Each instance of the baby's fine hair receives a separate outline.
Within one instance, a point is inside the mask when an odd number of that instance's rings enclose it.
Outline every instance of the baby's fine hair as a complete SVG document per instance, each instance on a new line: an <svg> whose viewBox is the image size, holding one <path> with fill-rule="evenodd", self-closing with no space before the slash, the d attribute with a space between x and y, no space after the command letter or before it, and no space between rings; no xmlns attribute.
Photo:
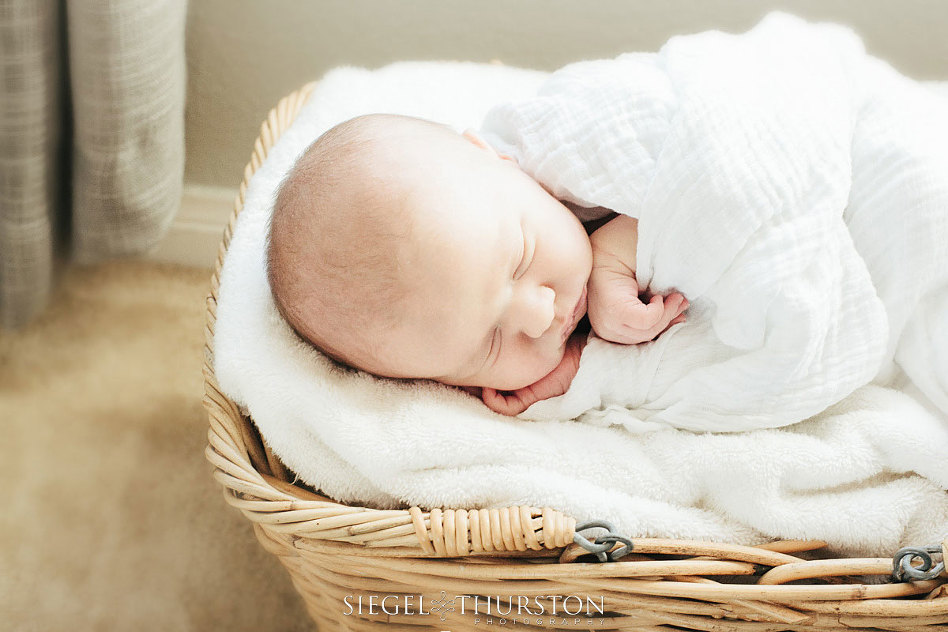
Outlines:
<svg viewBox="0 0 948 632"><path fill-rule="evenodd" d="M279 186L266 235L266 274L278 311L297 334L334 360L347 366L359 366L353 359L378 354L371 341L380 337L359 333L387 331L394 326L407 292L398 249L416 228L410 213L405 210L407 191L399 183L390 161L380 160L381 152L392 152L392 145L423 133L451 131L446 127L425 120L387 114L359 116L335 126L316 139L302 154Z"/></svg>

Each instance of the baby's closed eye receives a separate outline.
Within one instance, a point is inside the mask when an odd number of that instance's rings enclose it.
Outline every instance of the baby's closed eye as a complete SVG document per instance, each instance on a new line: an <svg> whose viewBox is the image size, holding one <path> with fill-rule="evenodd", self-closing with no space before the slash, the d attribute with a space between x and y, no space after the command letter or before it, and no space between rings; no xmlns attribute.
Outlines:
<svg viewBox="0 0 948 632"><path fill-rule="evenodd" d="M529 268L532 261L535 248L530 248L524 231L521 249L521 253L519 259L519 263L513 274L513 279L516 280L520 279L526 272Z"/></svg>

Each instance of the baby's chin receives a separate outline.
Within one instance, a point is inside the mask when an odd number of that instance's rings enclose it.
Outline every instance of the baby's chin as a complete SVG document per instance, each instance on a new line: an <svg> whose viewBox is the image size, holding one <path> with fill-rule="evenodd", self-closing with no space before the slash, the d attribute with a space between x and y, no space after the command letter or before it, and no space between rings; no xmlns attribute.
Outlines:
<svg viewBox="0 0 948 632"><path fill-rule="evenodd" d="M513 391L530 386L539 382L558 369L567 359L567 352L568 346L565 342L561 347L555 359L541 365L536 365L533 370L523 375L515 382L508 382L506 386L492 386L494 389L504 391Z"/></svg>

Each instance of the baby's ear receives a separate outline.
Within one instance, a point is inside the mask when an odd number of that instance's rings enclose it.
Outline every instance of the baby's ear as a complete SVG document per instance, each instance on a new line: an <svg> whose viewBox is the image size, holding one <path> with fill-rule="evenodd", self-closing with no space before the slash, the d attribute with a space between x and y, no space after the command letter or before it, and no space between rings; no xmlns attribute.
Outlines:
<svg viewBox="0 0 948 632"><path fill-rule="evenodd" d="M463 137L478 147L503 160L513 161L513 158L507 155L497 153L492 146L491 146L476 132L471 129L466 129L462 134Z"/></svg>

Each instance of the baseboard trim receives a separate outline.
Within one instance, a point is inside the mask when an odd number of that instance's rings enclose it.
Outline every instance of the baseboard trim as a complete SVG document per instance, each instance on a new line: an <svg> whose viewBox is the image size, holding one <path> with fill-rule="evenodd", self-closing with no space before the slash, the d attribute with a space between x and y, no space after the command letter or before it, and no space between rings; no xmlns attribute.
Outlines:
<svg viewBox="0 0 948 632"><path fill-rule="evenodd" d="M170 228L162 240L145 258L149 260L183 265L191 267L210 268L214 266L223 232L233 210L236 191L228 188L197 185L185 185L182 197L180 209Z"/></svg>

